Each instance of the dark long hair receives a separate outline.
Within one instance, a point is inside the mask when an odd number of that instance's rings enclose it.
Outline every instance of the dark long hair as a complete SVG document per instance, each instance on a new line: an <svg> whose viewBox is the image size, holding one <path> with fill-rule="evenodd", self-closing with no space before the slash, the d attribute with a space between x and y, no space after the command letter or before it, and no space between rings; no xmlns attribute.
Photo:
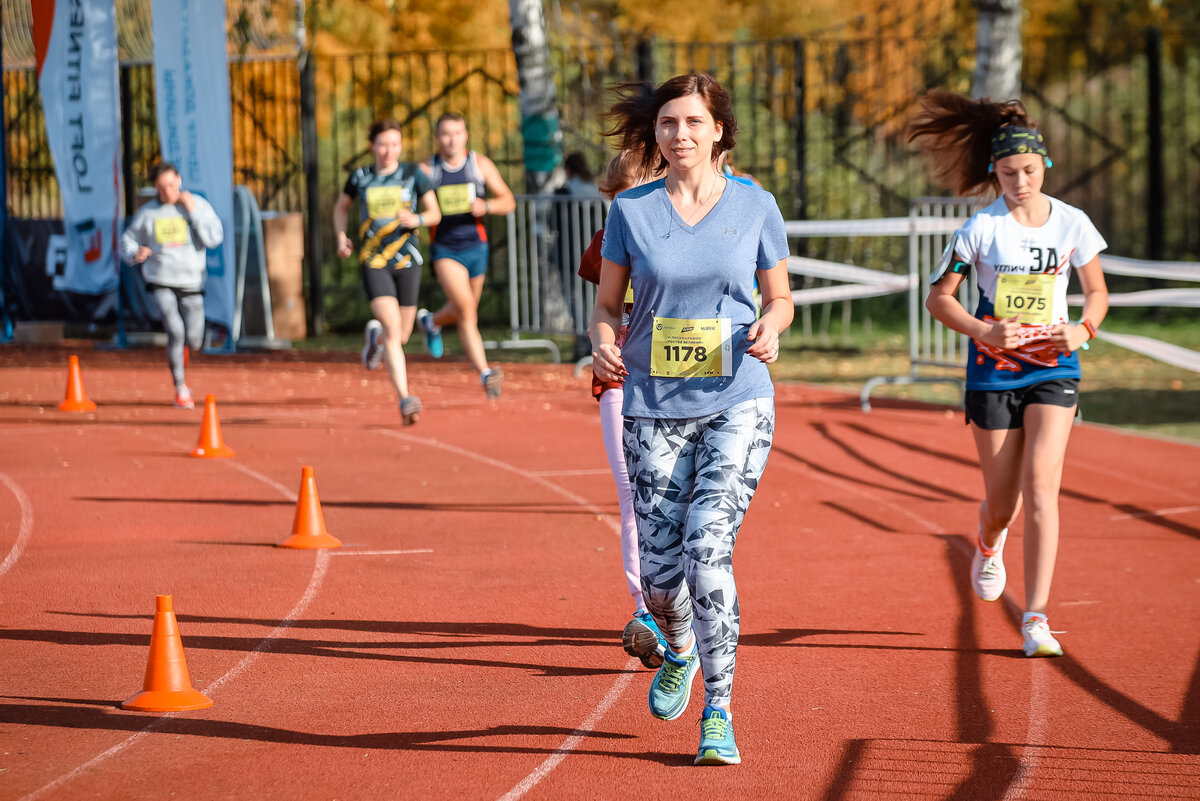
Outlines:
<svg viewBox="0 0 1200 801"><path fill-rule="evenodd" d="M659 150L655 135L658 111L671 100L695 94L699 96L722 129L721 139L714 142L712 156L714 160L723 152L734 149L737 125L729 95L712 76L705 74L688 74L674 77L657 87L648 82L625 83L613 88L619 98L604 116L612 125L602 135L620 137L619 150L641 154L641 167L648 172L661 170L667 167L667 162Z"/></svg>
<svg viewBox="0 0 1200 801"><path fill-rule="evenodd" d="M1021 101L994 102L986 98L975 100L953 93L935 90L928 93L921 101L921 110L910 124L908 142L920 140L920 147L934 158L934 179L963 196L982 195L990 190L998 193L998 182L988 169L991 162L991 138L998 129L1006 125L1017 125L1030 128L1035 127Z"/></svg>

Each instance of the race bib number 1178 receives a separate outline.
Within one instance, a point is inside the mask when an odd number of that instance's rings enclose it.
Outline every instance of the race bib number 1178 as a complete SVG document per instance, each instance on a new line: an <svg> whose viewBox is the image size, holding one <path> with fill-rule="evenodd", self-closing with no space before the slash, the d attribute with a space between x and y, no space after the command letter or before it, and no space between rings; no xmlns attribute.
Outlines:
<svg viewBox="0 0 1200 801"><path fill-rule="evenodd" d="M650 374L655 377L706 377L731 375L732 361L731 323L729 318L685 319L655 317L652 344Z"/></svg>

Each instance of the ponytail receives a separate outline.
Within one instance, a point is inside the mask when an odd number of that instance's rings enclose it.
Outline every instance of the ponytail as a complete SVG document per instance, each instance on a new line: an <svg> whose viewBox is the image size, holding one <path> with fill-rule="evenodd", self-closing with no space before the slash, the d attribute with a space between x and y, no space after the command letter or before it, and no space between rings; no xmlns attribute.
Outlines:
<svg viewBox="0 0 1200 801"><path fill-rule="evenodd" d="M992 160L991 139L996 130L1009 124L1029 128L1036 127L1030 120L1026 109L1018 99L1000 103L985 98L978 100L934 89L921 100L921 110L910 125L909 142L920 140L921 148L933 157L935 180L963 196L975 196L998 190L998 182L989 169Z"/></svg>

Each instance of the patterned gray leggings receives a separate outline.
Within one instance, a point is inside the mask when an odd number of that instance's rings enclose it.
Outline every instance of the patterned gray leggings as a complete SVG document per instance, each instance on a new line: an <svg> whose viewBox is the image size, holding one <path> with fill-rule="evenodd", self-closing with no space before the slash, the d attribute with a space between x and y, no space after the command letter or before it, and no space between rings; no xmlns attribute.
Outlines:
<svg viewBox="0 0 1200 801"><path fill-rule="evenodd" d="M683 649L694 631L698 644L707 705L728 705L731 699L740 617L732 566L732 554L739 528L764 470L772 442L775 415L772 397L747 401L715 415L690 419L624 418L624 447L637 519L643 599L673 650Z"/></svg>

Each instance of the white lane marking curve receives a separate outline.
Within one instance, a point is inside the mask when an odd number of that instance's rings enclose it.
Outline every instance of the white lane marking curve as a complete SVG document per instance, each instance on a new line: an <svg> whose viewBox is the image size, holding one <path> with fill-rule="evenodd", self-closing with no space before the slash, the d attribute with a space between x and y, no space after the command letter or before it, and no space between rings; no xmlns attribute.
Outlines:
<svg viewBox="0 0 1200 801"><path fill-rule="evenodd" d="M292 626L297 618L302 615L319 591L330 562L328 550L320 549L316 555L313 571L304 594L277 626L233 667L206 687L204 691L210 696L245 670L264 653L269 650L273 641ZM32 801L68 783L92 768L125 750L180 713L171 712L159 717L137 732L86 762L38 789L22 797L19 801ZM274 488L292 502L297 502L296 494L272 479L242 465L222 460L224 463Z"/></svg>
<svg viewBox="0 0 1200 801"><path fill-rule="evenodd" d="M546 759L497 801L516 801L549 775L586 737L599 723L619 698L634 677L638 661L631 658L624 667L622 673L587 717ZM537 483L601 517L619 537L620 527L610 516L585 499L546 480L540 475L459 447L396 432L389 429L381 429L382 433L407 442L435 448L479 461L490 466L517 474Z"/></svg>
<svg viewBox="0 0 1200 801"><path fill-rule="evenodd" d="M1045 736L1048 705L1047 700L1046 671L1041 669L1039 665L1033 665L1030 674L1030 707L1025 741L1028 745L1019 759L1017 769L1001 801L1020 801L1032 785L1032 778L1039 760L1039 745ZM942 538L958 551L968 556L973 556L973 548L963 538L950 536L942 526L888 499L883 495L855 485L849 481L824 475L817 471L790 461L784 461L785 468L870 499L911 519ZM1006 608L1016 620L1020 620L1022 607L1007 588L1002 597Z"/></svg>
<svg viewBox="0 0 1200 801"><path fill-rule="evenodd" d="M29 498L18 483L6 474L0 472L0 483L4 484L16 498L20 511L21 517L17 536L13 545L0 566L0 578L14 566L21 556L32 534L34 517L32 504Z"/></svg>

